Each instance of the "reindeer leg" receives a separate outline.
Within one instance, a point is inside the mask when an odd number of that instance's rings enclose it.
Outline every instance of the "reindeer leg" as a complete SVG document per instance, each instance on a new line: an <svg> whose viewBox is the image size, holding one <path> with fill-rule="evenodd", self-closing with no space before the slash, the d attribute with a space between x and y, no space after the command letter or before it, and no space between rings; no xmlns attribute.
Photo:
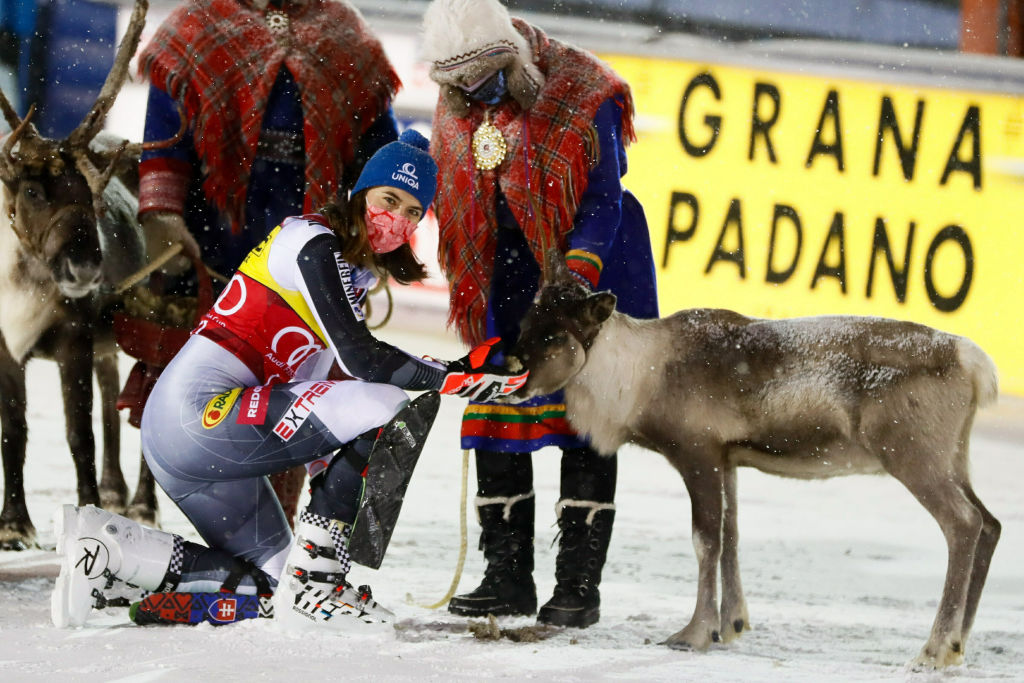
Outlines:
<svg viewBox="0 0 1024 683"><path fill-rule="evenodd" d="M992 555L1001 535L1001 524L982 503L973 490L969 482L968 468L970 435L974 420L973 412L964 422L961 429L956 462L961 464L963 484L961 488L964 494L982 516L982 529L975 551L973 568L970 575L962 627L962 638L965 646L971 629L989 569Z"/></svg>
<svg viewBox="0 0 1024 683"><path fill-rule="evenodd" d="M962 629L962 638L965 643L969 635L990 565L992 555L1001 533L1001 524L988 510L977 497L970 485L965 487L964 493L982 515L983 523L981 534L975 552L974 564L968 590Z"/></svg>
<svg viewBox="0 0 1024 683"><path fill-rule="evenodd" d="M4 477L4 500L0 520L0 550L23 550L36 545L36 533L27 509L24 487L24 469L27 439L25 368L7 354L3 347L0 351L0 431L2 438L1 447Z"/></svg>
<svg viewBox="0 0 1024 683"><path fill-rule="evenodd" d="M139 477L135 493L126 513L128 517L141 523L156 528L160 528L158 505L156 496L155 479L144 458L140 453Z"/></svg>
<svg viewBox="0 0 1024 683"><path fill-rule="evenodd" d="M100 400L103 430L102 476L100 481L99 494L102 508L120 514L124 512L128 494L128 490L120 464L120 420L116 407L116 402L119 391L119 377L116 356L105 352L94 356L94 368L100 392Z"/></svg>
<svg viewBox="0 0 1024 683"><path fill-rule="evenodd" d="M749 629L749 617L741 583L738 558L737 478L736 466L728 465L724 471L724 509L721 564L722 592L721 609L721 638L723 642L728 642L739 636L742 631Z"/></svg>
<svg viewBox="0 0 1024 683"><path fill-rule="evenodd" d="M965 484L954 472L924 471L919 468L916 473L899 469L891 473L901 481L936 520L946 540L948 549L948 563L942 596L929 639L912 665L919 667L936 668L962 664L963 659L964 637L963 626L965 619L968 592L984 522L983 515L965 493ZM904 454L904 462L917 459L915 453L908 452Z"/></svg>
<svg viewBox="0 0 1024 683"><path fill-rule="evenodd" d="M698 584L695 610L688 625L667 639L664 643L674 649L706 650L713 641L719 640L720 618L717 602L717 578L722 548L723 494L723 468L707 461L686 461L682 458L672 461L682 475L691 499L691 507L694 549L698 562Z"/></svg>
<svg viewBox="0 0 1024 683"><path fill-rule="evenodd" d="M96 475L95 444L91 420L93 401L92 369L93 365L93 338L88 325L81 321L72 321L68 328L77 328L76 333L70 334L58 344L55 359L58 364L61 381L65 418L66 435L76 469L78 482L77 487L79 505L100 504Z"/></svg>

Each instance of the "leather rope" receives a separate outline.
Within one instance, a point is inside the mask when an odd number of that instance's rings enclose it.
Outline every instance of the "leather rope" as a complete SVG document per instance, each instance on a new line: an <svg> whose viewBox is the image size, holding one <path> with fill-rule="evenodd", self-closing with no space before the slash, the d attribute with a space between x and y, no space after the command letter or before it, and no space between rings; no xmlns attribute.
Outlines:
<svg viewBox="0 0 1024 683"><path fill-rule="evenodd" d="M426 609L436 609L447 604L457 591L465 561L467 546L467 490L469 462L469 450L464 448L463 453L461 483L460 516L460 546L457 564L450 588L443 598L432 604L420 604L413 601L411 594L407 594L407 602Z"/></svg>

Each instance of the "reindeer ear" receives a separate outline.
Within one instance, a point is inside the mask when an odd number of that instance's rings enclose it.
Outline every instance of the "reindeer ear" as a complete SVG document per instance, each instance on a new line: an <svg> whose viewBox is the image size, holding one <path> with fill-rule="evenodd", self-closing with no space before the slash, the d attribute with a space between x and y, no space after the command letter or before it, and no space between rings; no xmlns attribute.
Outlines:
<svg viewBox="0 0 1024 683"><path fill-rule="evenodd" d="M601 324L610 317L615 308L616 300L616 296L609 292L600 292L587 297L584 303L584 308L586 317L591 324Z"/></svg>
<svg viewBox="0 0 1024 683"><path fill-rule="evenodd" d="M559 250L555 248L550 248L545 253L545 261L544 268L546 283L551 284L561 283L562 284L576 282L567 265L564 257Z"/></svg>

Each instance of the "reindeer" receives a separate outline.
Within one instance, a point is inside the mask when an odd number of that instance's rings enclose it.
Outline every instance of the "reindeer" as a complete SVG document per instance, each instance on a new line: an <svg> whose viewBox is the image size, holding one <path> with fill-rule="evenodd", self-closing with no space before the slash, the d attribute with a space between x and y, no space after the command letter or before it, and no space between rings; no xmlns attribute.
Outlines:
<svg viewBox="0 0 1024 683"><path fill-rule="evenodd" d="M19 549L34 545L37 539L25 502L23 471L27 443L25 364L30 357L54 359L59 366L67 439L77 471L78 505L97 504L123 511L128 491L119 463L120 431L115 403L119 387L116 350L107 311L112 299L109 286L142 266L144 254L141 232L135 217L137 204L131 184L142 148L100 133L104 119L126 78L129 60L135 52L144 23L147 0L136 0L130 24L97 100L82 122L63 141L41 137L31 122L34 108L21 120L1 92L0 107L12 130L0 147L1 215L9 219L9 227L0 229L0 357L0 422L4 476L4 502L0 518L0 548ZM130 511L143 520L153 520L156 501L152 477L144 463ZM104 443L102 480L97 488L94 438L92 430L93 370L100 390Z"/></svg>
<svg viewBox="0 0 1024 683"><path fill-rule="evenodd" d="M932 669L960 664L1001 527L972 490L968 472L968 441L976 410L995 401L998 393L996 366L973 341L917 324L873 317L829 316L776 320L750 318L727 310L691 308L662 319L637 320L615 311L614 294L591 293L576 283L556 250L547 257L548 278L522 324L521 335L507 358L507 367L531 371L519 396L527 398L563 389L568 420L599 452L611 454L628 441L663 454L680 473L691 498L693 542L699 567L696 606L689 624L665 641L670 648L704 650L713 641L730 641L750 625L739 574L736 468L743 465L780 476L811 479L858 473L888 473L900 481L937 521L948 543L948 562L944 588L929 639L913 664ZM721 606L716 607L718 570L722 577Z"/></svg>

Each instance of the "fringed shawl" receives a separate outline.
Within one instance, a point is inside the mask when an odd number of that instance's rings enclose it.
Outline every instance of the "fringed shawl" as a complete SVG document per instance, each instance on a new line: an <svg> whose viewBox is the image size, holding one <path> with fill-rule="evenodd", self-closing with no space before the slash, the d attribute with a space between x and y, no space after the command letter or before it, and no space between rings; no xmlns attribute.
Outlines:
<svg viewBox="0 0 1024 683"><path fill-rule="evenodd" d="M289 5L288 39L278 41L268 28L263 14L233 0L191 0L180 6L166 19L139 57L140 71L183 106L206 177L203 189L214 204L229 216L236 231L243 222L246 190L268 99L282 63L290 70L300 90L304 117L306 195L304 205L308 212L335 196L347 165L354 158L355 142L387 107L401 84L379 41L373 36L359 13L348 4L326 0L310 0L302 5Z"/></svg>
<svg viewBox="0 0 1024 683"><path fill-rule="evenodd" d="M592 123L600 104L615 96L622 101L622 128L625 141L636 139L632 125L633 103L629 86L603 62L585 51L546 37L542 31L514 18L516 29L529 40L536 62L547 78L533 107L525 113L511 97L490 108L490 122L503 132L508 148L504 161L493 171L476 170L471 150L471 136L483 120L485 106L474 105L466 117L455 116L440 98L435 118L431 151L440 165L436 211L440 223L439 260L451 287L449 319L465 342L475 346L485 340L485 319L496 241L495 188L499 187L525 236L538 263L542 264L545 249L556 246L563 251L597 154L598 146Z"/></svg>

